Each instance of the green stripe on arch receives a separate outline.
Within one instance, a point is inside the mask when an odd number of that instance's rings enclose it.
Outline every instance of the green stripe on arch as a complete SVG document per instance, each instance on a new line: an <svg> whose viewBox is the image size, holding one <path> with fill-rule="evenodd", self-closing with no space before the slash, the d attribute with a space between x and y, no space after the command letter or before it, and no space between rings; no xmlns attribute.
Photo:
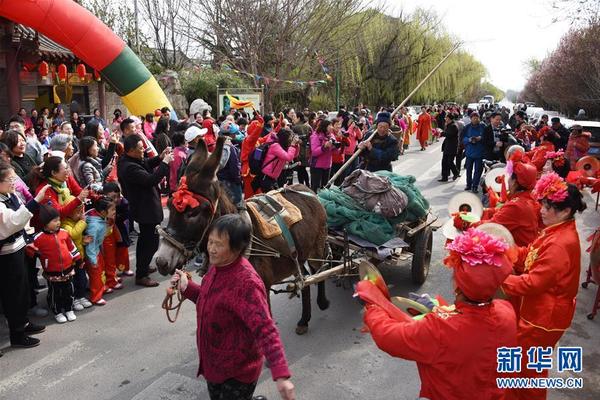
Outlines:
<svg viewBox="0 0 600 400"><path fill-rule="evenodd" d="M130 48L126 46L116 59L101 71L101 75L115 90L121 96L125 96L132 92L152 77L151 73Z"/></svg>

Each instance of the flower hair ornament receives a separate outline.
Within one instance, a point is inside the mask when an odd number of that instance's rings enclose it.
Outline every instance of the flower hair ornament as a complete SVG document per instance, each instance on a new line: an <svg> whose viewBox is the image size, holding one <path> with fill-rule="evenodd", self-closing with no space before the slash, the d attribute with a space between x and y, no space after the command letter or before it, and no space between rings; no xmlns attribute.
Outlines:
<svg viewBox="0 0 600 400"><path fill-rule="evenodd" d="M496 238L491 235L476 228L471 228L459 236L445 247L451 252L448 257L443 262L450 267L458 267L463 263L473 266L484 264L500 267L503 266L505 254L510 246L502 239Z"/></svg>
<svg viewBox="0 0 600 400"><path fill-rule="evenodd" d="M552 202L559 203L565 200L568 196L568 186L565 180L556 173L552 172L544 175L539 179L533 191L534 198L539 201L544 200L548 200Z"/></svg>
<svg viewBox="0 0 600 400"><path fill-rule="evenodd" d="M557 151L552 151L546 152L545 157L546 160L552 160L552 164L556 166L560 167L564 166L565 162L564 152L563 150L559 150Z"/></svg>

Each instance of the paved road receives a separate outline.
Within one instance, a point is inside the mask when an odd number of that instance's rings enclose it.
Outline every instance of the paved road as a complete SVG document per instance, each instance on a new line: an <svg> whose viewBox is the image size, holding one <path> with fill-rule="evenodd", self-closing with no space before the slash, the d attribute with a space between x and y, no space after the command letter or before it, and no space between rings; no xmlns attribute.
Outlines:
<svg viewBox="0 0 600 400"><path fill-rule="evenodd" d="M183 400L208 398L204 382L195 378L197 359L195 344L195 315L191 303L185 304L180 318L175 325L168 323L160 307L166 284L150 289L135 288L130 277L124 290L107 296L108 304L101 308L94 308L78 313L77 321L59 326L47 318L48 330L40 336L43 345L31 350L12 350L8 347L5 321L0 322L0 348L5 353L0 359L0 398L6 400L28 400L53 398L72 399L156 400L161 399ZM300 315L300 301L281 295L272 297L273 312L282 335L299 399L331 400L348 399L414 399L418 397L419 381L415 363L392 358L377 349L369 336L360 333L361 319L360 306L351 298L351 290L337 287L334 282L328 282L327 286L331 307L325 311L319 311L315 304L309 332L301 337L293 332ZM600 349L599 331L600 317L594 321L586 320L596 288L580 290L576 318L560 344L584 346L584 390L573 392L551 392L550 399L597 399L600 392ZM437 182L441 155L438 143L423 152L414 147L396 164L395 171L402 174L414 174L417 178L417 184L442 218L447 216L445 208L449 198L464 188L464 178L455 183L441 184ZM430 275L426 283L420 287L410 284L409 268L384 268L383 273L394 295L407 295L409 291L440 294L451 300L451 273L441 264L443 237L436 232ZM593 210L592 198L588 198L591 209L578 219L581 238L586 238L600 222L600 215ZM256 392L272 399L278 398L268 370L264 370ZM587 253L584 257L584 266L588 261Z"/></svg>

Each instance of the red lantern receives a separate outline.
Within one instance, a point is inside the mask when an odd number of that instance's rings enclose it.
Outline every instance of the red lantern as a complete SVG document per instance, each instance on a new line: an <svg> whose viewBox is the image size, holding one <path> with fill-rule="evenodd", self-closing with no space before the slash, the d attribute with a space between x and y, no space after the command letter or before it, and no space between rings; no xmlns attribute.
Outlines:
<svg viewBox="0 0 600 400"><path fill-rule="evenodd" d="M58 67L58 76L60 81L63 82L67 79L67 68L65 64L60 64Z"/></svg>
<svg viewBox="0 0 600 400"><path fill-rule="evenodd" d="M96 70L94 70L94 78L96 81L100 81L101 79L100 73Z"/></svg>
<svg viewBox="0 0 600 400"><path fill-rule="evenodd" d="M77 65L76 70L78 75L80 79L84 79L87 73L85 64L81 63Z"/></svg>
<svg viewBox="0 0 600 400"><path fill-rule="evenodd" d="M47 62L43 61L39 64L38 70L39 74L42 78L44 78L48 75L49 71L49 66Z"/></svg>

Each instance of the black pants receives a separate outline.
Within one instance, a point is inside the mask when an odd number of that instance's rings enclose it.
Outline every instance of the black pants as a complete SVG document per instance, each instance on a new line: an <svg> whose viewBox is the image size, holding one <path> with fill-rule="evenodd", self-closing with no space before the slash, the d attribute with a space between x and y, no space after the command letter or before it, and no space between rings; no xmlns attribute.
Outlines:
<svg viewBox="0 0 600 400"><path fill-rule="evenodd" d="M330 172L330 176L334 176L340 169L344 164L345 163L333 163ZM346 170L345 170L338 176L334 182L334 185L340 187L345 177Z"/></svg>
<svg viewBox="0 0 600 400"><path fill-rule="evenodd" d="M47 301L49 307L55 315L61 313L69 311L73 311L74 291L73 279L69 279L68 281L62 282L58 282L48 281L48 288Z"/></svg>
<svg viewBox="0 0 600 400"><path fill-rule="evenodd" d="M326 185L329 179L330 169L316 168L311 167L310 170L311 188L315 193Z"/></svg>
<svg viewBox="0 0 600 400"><path fill-rule="evenodd" d="M77 265L75 268L75 275L73 279L74 289L74 298L78 299L86 297L88 285L88 279L85 268L79 268Z"/></svg>
<svg viewBox="0 0 600 400"><path fill-rule="evenodd" d="M25 259L25 265L26 265L29 287L29 302L30 308L37 305L37 295L38 293L36 289L39 287L38 276L39 271L36 265L37 257L28 257L26 254Z"/></svg>
<svg viewBox="0 0 600 400"><path fill-rule="evenodd" d="M210 400L252 400L252 397L257 384L256 382L248 384L240 382L234 379L230 379L222 383L218 384L207 382L207 384Z"/></svg>
<svg viewBox="0 0 600 400"><path fill-rule="evenodd" d="M261 180L260 181L260 187L263 193L266 193L276 188L277 186L277 180L274 179L266 175L263 175Z"/></svg>
<svg viewBox="0 0 600 400"><path fill-rule="evenodd" d="M25 263L25 259L24 248L14 253L0 256L0 300L3 306L4 314L7 319L11 335L22 332L28 321L27 316L27 312L29 308L29 291L28 272Z"/></svg>
<svg viewBox="0 0 600 400"><path fill-rule="evenodd" d="M442 178L447 180L451 171L455 177L460 174L454 162L455 156L454 154L448 154L444 153L442 159L441 164L442 162Z"/></svg>
<svg viewBox="0 0 600 400"><path fill-rule="evenodd" d="M303 184L310 187L310 184L309 175L305 166L298 165L295 169L297 173L298 179L298 183Z"/></svg>
<svg viewBox="0 0 600 400"><path fill-rule="evenodd" d="M144 224L138 222L140 232L138 238L136 246L136 279L140 279L149 276L149 266L154 255L158 249L159 245L159 237L155 230L156 224Z"/></svg>
<svg viewBox="0 0 600 400"><path fill-rule="evenodd" d="M460 149L459 150L455 157L455 164L457 168L458 172L459 170L459 173L462 167L462 161L464 157L464 150Z"/></svg>

